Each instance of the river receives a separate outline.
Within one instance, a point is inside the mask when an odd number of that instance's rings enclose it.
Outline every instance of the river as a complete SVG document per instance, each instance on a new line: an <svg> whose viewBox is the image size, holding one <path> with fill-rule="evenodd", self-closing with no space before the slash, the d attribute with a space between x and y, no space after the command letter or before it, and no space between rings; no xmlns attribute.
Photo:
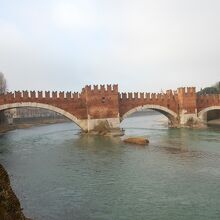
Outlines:
<svg viewBox="0 0 220 220"><path fill-rule="evenodd" d="M13 188L20 200L26 216L39 220L137 220L157 220L161 219L168 220L205 220L220 219L220 128L194 129L169 129L161 115L152 115L150 116L139 116L129 118L122 122L122 126L125 130L126 135L138 135L147 137L150 141L149 146L143 147L122 143L119 138L113 138L97 136L80 136L78 127L72 123L67 123L34 127L27 129L19 129L0 135L0 161L9 172Z"/></svg>

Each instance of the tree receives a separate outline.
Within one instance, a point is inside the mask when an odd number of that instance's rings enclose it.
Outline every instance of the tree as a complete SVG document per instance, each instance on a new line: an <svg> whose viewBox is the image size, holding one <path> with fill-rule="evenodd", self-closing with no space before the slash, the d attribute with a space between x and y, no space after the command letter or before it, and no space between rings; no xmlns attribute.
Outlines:
<svg viewBox="0 0 220 220"><path fill-rule="evenodd" d="M7 85L6 80L3 73L1 71L0 73L0 95L5 94L7 89ZM4 124L6 122L6 118L4 112L5 111L0 111L0 124Z"/></svg>
<svg viewBox="0 0 220 220"><path fill-rule="evenodd" d="M216 83L215 83L213 87L215 87L218 91L220 94L220 81Z"/></svg>
<svg viewBox="0 0 220 220"><path fill-rule="evenodd" d="M197 92L198 95L213 94L220 94L220 82L216 82L213 86L204 88L205 89L201 89L201 91Z"/></svg>
<svg viewBox="0 0 220 220"><path fill-rule="evenodd" d="M7 83L3 73L1 71L0 74L0 95L6 93L7 87Z"/></svg>

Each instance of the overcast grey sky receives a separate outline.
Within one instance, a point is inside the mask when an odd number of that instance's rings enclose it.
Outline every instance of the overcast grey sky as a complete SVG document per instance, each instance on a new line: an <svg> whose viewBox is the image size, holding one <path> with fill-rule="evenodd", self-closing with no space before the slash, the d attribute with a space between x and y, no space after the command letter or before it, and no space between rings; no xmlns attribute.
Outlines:
<svg viewBox="0 0 220 220"><path fill-rule="evenodd" d="M14 90L26 89L31 90L37 89L44 90L67 90L78 91L86 84L97 84L118 83L121 91L157 91L170 88L174 89L180 86L190 86L194 85L198 88L208 86L213 83L220 80L220 0L71 0L35 0L0 0L0 72L4 73L8 81L9 89Z"/></svg>

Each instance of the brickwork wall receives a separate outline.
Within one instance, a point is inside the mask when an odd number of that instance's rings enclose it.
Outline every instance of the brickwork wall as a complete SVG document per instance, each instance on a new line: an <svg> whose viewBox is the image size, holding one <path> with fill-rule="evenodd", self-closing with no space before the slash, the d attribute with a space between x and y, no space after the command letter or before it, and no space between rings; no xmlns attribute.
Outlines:
<svg viewBox="0 0 220 220"><path fill-rule="evenodd" d="M194 114L201 111L203 109L212 106L220 106L220 95L207 95L197 96L195 87L180 88L176 91L167 90L166 93L158 93L160 94L152 93L118 93L118 85L110 85L104 86L105 85L95 86L86 86L83 88L81 93L63 92L59 92L55 91L51 92L47 91L44 92L40 91L37 92L33 91L17 91L13 93L9 93L0 96L0 105L14 103L35 102L49 105L63 109L79 119L87 119L89 114L90 119L117 118L118 116L122 117L128 111L136 107L147 105L156 105L164 107L178 114Z"/></svg>
<svg viewBox="0 0 220 220"><path fill-rule="evenodd" d="M33 102L51 105L52 106L57 107L66 111L72 114L78 118L81 119L87 119L86 102L84 98L81 93L76 93L66 92L68 93L60 92L54 92L44 91L46 92L38 91L39 92L31 91L32 92L25 91L19 92L21 91L17 91L13 93L10 92L5 95L0 96L0 105L7 104L26 102Z"/></svg>
<svg viewBox="0 0 220 220"><path fill-rule="evenodd" d="M170 110L174 111L176 114L178 111L178 97L177 93L170 90L167 90L165 94L159 93L160 94L152 93L121 93L119 96L119 108L120 116L122 117L125 113L134 108L137 107L145 105L158 105L169 109Z"/></svg>
<svg viewBox="0 0 220 220"><path fill-rule="evenodd" d="M180 114L182 111L187 111L184 113L191 114L195 114L196 112L197 107L196 100L196 88L194 87L186 87L188 88L183 87L182 88L178 88L178 96L179 110Z"/></svg>
<svg viewBox="0 0 220 220"><path fill-rule="evenodd" d="M216 106L220 106L220 94L214 94L210 95L203 95L197 96L197 101L196 99L197 105L198 112L199 112L204 109L208 107Z"/></svg>
<svg viewBox="0 0 220 220"><path fill-rule="evenodd" d="M91 119L112 118L117 118L119 114L118 92L118 85L112 85L114 86L109 85L105 86L103 85L97 86L99 85L96 85L92 87L90 86L86 86L83 90L84 95L85 93L87 108L87 112Z"/></svg>

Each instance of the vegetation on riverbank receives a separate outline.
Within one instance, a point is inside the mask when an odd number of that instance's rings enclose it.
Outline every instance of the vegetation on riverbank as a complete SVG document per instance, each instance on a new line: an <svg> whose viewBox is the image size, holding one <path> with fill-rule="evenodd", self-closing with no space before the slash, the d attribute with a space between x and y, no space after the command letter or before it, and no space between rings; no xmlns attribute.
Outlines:
<svg viewBox="0 0 220 220"><path fill-rule="evenodd" d="M6 79L3 73L1 71L0 74L0 95L2 95L6 93L7 89L7 84ZM7 123L6 117L3 111L0 111L0 130L2 125L4 127Z"/></svg>
<svg viewBox="0 0 220 220"><path fill-rule="evenodd" d="M13 191L10 184L10 180L8 174L2 165L0 163L0 219L3 220L29 220L24 215L19 201L17 197Z"/></svg>

